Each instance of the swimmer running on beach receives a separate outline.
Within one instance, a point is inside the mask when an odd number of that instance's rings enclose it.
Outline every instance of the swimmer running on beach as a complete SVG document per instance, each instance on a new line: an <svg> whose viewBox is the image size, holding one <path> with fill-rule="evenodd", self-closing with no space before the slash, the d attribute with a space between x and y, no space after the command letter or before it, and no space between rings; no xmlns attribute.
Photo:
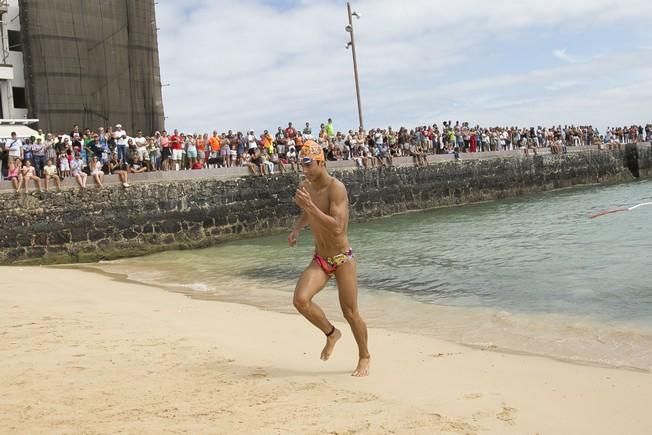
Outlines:
<svg viewBox="0 0 652 435"><path fill-rule="evenodd" d="M326 335L326 343L321 354L321 359L325 361L329 359L336 343L342 336L341 332L329 322L321 308L311 300L324 287L331 277L335 277L338 289L340 305L344 316L351 328L359 349L359 361L351 376L361 377L369 375L370 356L367 346L367 327L358 310L356 263L347 235L349 213L347 192L343 183L328 174L325 165L323 149L315 142L310 140L305 143L300 155L300 160L306 180L299 187L295 196L295 201L302 211L288 238L289 246L296 245L300 231L307 226L311 228L315 241L315 254L312 261L302 274L295 289L293 303L298 311Z"/></svg>

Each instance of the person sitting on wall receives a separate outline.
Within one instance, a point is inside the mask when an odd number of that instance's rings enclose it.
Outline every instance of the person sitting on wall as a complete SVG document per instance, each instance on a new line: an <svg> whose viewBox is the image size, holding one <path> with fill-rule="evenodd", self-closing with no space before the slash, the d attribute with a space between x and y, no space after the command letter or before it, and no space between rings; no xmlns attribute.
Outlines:
<svg viewBox="0 0 652 435"><path fill-rule="evenodd" d="M374 147L370 147L370 151L375 159L374 163L379 167L385 167L384 156L380 147L376 145L372 146Z"/></svg>
<svg viewBox="0 0 652 435"><path fill-rule="evenodd" d="M54 179L58 192L61 192L61 179L57 173L57 167L50 158L44 168L45 186L45 191L49 193L49 183L50 179Z"/></svg>
<svg viewBox="0 0 652 435"><path fill-rule="evenodd" d="M263 176L265 173L264 165L264 161L257 146L250 149L248 153L249 155L249 160L244 164L252 171L253 175L258 175Z"/></svg>
<svg viewBox="0 0 652 435"><path fill-rule="evenodd" d="M21 169L23 180L24 185L25 193L28 193L28 185L30 180L33 180L37 189L40 193L41 189L40 178L36 174L35 168L32 164L31 160L24 160L24 165Z"/></svg>
<svg viewBox="0 0 652 435"><path fill-rule="evenodd" d="M421 144L418 144L416 150L417 148L417 153L419 153L421 157L421 161L423 166L427 166L428 164L427 157L427 153L426 151Z"/></svg>
<svg viewBox="0 0 652 435"><path fill-rule="evenodd" d="M90 163L90 170L91 170L90 174L93 178L95 182L98 189L100 189L104 186L102 182L104 177L104 173L102 169L103 166L101 161L94 155Z"/></svg>
<svg viewBox="0 0 652 435"><path fill-rule="evenodd" d="M224 158L222 153L228 153L229 149L225 146L218 151L207 151L208 156L207 165L208 168L218 168L224 166Z"/></svg>
<svg viewBox="0 0 652 435"><path fill-rule="evenodd" d="M272 164L277 166L278 168L280 173L282 174L286 173L286 170L283 163L278 154L275 150L269 159L272 163ZM273 169L271 172L273 173Z"/></svg>
<svg viewBox="0 0 652 435"><path fill-rule="evenodd" d="M128 168L130 173L138 173L147 172L147 166L142 162L141 162L140 158L137 154L135 155L134 156L134 160L130 163Z"/></svg>
<svg viewBox="0 0 652 435"><path fill-rule="evenodd" d="M376 160L374 156L373 158L373 154L367 143L366 142L363 146L362 155L362 159L363 167L366 168L375 168Z"/></svg>
<svg viewBox="0 0 652 435"><path fill-rule="evenodd" d="M262 154L261 156L263 160L263 164L266 169L267 169L267 173L271 175L272 174L274 173L274 162L271 161L271 157L268 152L268 148L263 148Z"/></svg>
<svg viewBox="0 0 652 435"><path fill-rule="evenodd" d="M608 149L611 150L621 150L622 146L621 142L616 138L614 137L612 137L608 144Z"/></svg>
<svg viewBox="0 0 652 435"><path fill-rule="evenodd" d="M85 190L88 175L84 171L84 167L85 165L79 153L76 153L74 159L70 163L70 170L71 174L76 180L81 190Z"/></svg>
<svg viewBox="0 0 652 435"><path fill-rule="evenodd" d="M21 170L21 164L19 159L9 158L8 163L8 171L6 180L11 181L12 185L18 194L23 183L23 176Z"/></svg>
<svg viewBox="0 0 652 435"><path fill-rule="evenodd" d="M111 157L108 164L109 166L109 173L117 174L124 188L131 187L128 183L128 167L126 163L123 163L118 160L118 156L117 152L114 152Z"/></svg>
<svg viewBox="0 0 652 435"><path fill-rule="evenodd" d="M415 167L416 166L421 166L424 164L423 161L423 154L420 145L412 144L410 147L410 154L412 155Z"/></svg>

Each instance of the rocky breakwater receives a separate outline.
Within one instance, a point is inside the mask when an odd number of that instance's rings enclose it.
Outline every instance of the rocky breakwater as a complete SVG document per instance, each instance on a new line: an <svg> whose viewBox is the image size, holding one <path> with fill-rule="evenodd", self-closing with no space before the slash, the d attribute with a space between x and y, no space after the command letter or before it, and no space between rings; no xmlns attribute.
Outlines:
<svg viewBox="0 0 652 435"><path fill-rule="evenodd" d="M192 179L180 181L136 184L127 189L111 186L99 191L92 189L82 192L71 190L62 193L0 194L0 264L33 264L87 262L148 254L164 250L198 248L230 240L274 233L288 229L300 211L292 201L300 176L292 174L284 176ZM348 186L352 219L357 221L415 210L511 197L582 184L619 182L635 179L625 163L625 151L597 151L593 150L560 156L553 155L483 159L439 162L425 167L404 167L340 170L333 173Z"/></svg>

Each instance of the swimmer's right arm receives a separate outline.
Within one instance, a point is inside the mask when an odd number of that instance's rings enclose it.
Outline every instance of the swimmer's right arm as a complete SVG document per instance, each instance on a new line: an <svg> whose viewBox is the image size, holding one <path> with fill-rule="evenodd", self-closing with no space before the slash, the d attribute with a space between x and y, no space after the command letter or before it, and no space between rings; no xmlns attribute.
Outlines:
<svg viewBox="0 0 652 435"><path fill-rule="evenodd" d="M293 227L293 231L299 232L305 228L308 224L308 216L304 210L301 210L301 214L300 214L298 219ZM298 190L306 189L310 184L309 180L304 180L298 185ZM295 201L296 203L296 198Z"/></svg>
<svg viewBox="0 0 652 435"><path fill-rule="evenodd" d="M288 238L289 245L293 246L296 244L299 234L303 229L307 227L309 222L307 213L303 209L300 215L294 226L293 225L292 230ZM298 187L298 191L299 190L306 188L311 184L308 180L303 180Z"/></svg>

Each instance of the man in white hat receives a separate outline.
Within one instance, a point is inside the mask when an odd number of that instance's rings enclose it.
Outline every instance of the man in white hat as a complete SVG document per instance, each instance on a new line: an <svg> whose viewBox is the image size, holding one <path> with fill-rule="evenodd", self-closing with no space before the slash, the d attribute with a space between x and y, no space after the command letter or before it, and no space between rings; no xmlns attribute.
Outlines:
<svg viewBox="0 0 652 435"><path fill-rule="evenodd" d="M257 140L253 129L249 130L247 137L248 149L249 151L258 147Z"/></svg>
<svg viewBox="0 0 652 435"><path fill-rule="evenodd" d="M122 129L122 124L116 124L113 134L116 143L118 155L118 161L121 163L126 163L127 157L127 132Z"/></svg>

